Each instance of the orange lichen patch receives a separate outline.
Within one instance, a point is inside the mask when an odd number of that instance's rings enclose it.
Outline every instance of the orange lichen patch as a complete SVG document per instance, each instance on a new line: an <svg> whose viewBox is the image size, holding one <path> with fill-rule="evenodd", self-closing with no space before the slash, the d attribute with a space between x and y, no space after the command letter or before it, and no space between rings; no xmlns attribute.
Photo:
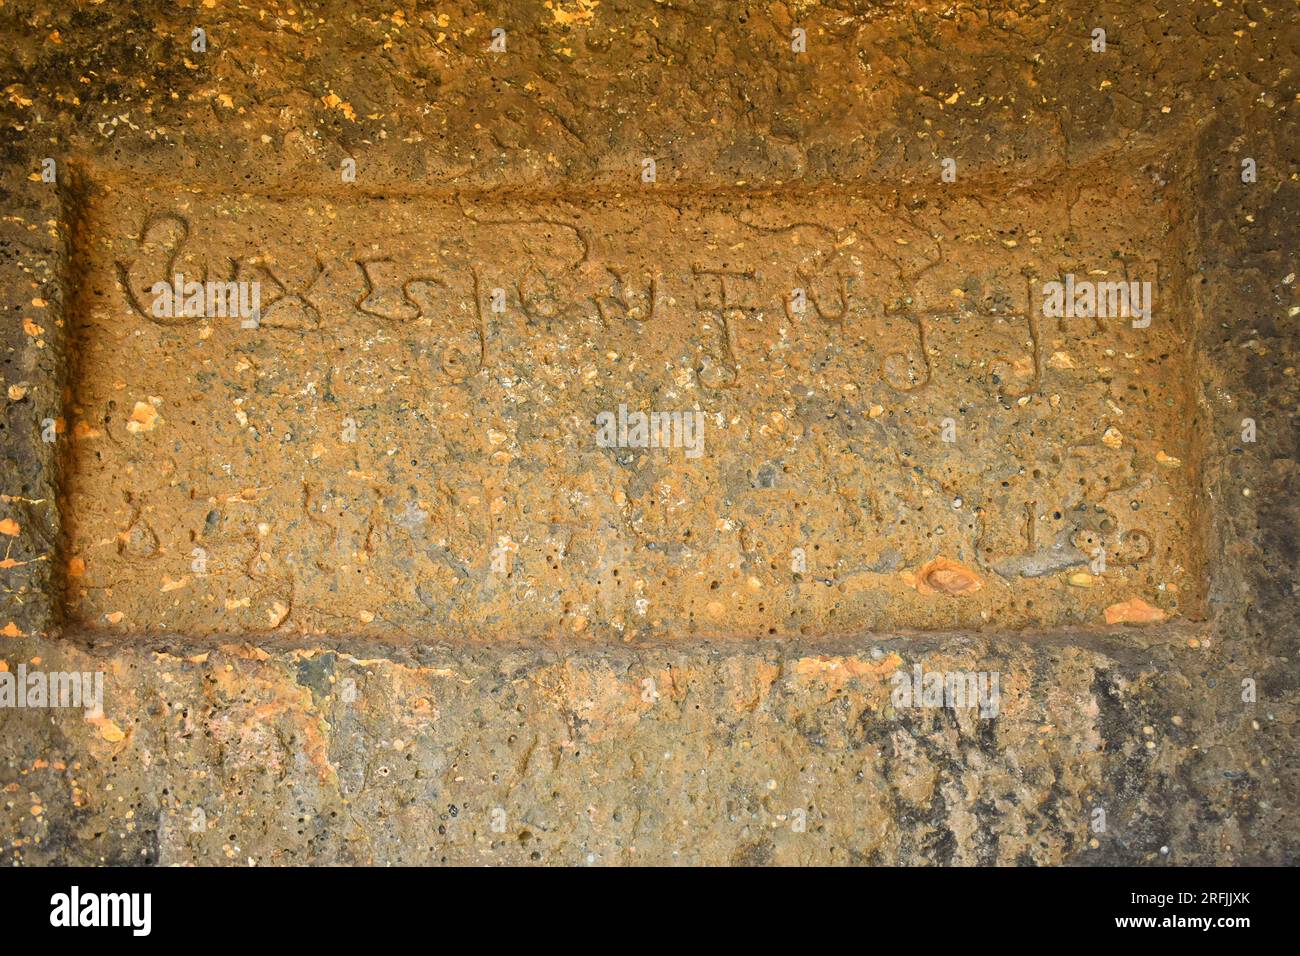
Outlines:
<svg viewBox="0 0 1300 956"><path fill-rule="evenodd" d="M25 89L22 84L10 84L4 88L4 92L11 103L20 107L27 107L33 105L33 100L29 98L25 95ZM36 181L40 181L40 173L35 173L28 177Z"/></svg>
<svg viewBox="0 0 1300 956"><path fill-rule="evenodd" d="M125 732L112 720L103 716L86 718L87 722L97 727L102 738L111 743L119 742L126 738Z"/></svg>
<svg viewBox="0 0 1300 956"><path fill-rule="evenodd" d="M1107 624L1127 623L1132 624L1140 624L1159 623L1165 621L1168 615L1163 610L1153 606L1136 597L1123 602L1108 606L1105 610L1105 619Z"/></svg>
<svg viewBox="0 0 1300 956"><path fill-rule="evenodd" d="M913 574L904 576L907 583L923 594L940 593L951 596L973 593L984 586L984 581L976 572L958 562L938 556L924 565Z"/></svg>
<svg viewBox="0 0 1300 956"><path fill-rule="evenodd" d="M73 437L79 440L95 438L101 436L102 432L92 427L84 420L78 420L73 429Z"/></svg>
<svg viewBox="0 0 1300 956"><path fill-rule="evenodd" d="M144 402L136 402L126 425L127 430L134 434L150 431L155 428L160 419L156 408L151 404Z"/></svg>
<svg viewBox="0 0 1300 956"><path fill-rule="evenodd" d="M892 653L880 661L865 661L856 657L844 657L820 655L800 658L794 662L793 668L795 673L802 677L824 676L829 673L841 672L848 677L852 677L892 672L901 664L901 659L896 653Z"/></svg>
<svg viewBox="0 0 1300 956"><path fill-rule="evenodd" d="M21 532L21 528L19 524L11 518L0 519L0 533L10 536L18 536Z"/></svg>
<svg viewBox="0 0 1300 956"><path fill-rule="evenodd" d="M67 572L69 577L79 577L84 575L86 568L85 561L81 557L75 556L69 559L67 566Z"/></svg>
<svg viewBox="0 0 1300 956"><path fill-rule="evenodd" d="M353 108L350 103L343 101L337 94L331 93L321 97L321 101L327 108L334 109L339 109L351 121L355 122L356 116Z"/></svg>
<svg viewBox="0 0 1300 956"><path fill-rule="evenodd" d="M543 5L550 10L556 24L565 25L585 24L591 22L595 15L595 8L599 6L599 0L575 0L569 5L572 9L566 10L561 2L548 1Z"/></svg>
<svg viewBox="0 0 1300 956"><path fill-rule="evenodd" d="M31 320L30 318L24 318L22 323L24 331L27 335L35 337L44 333L44 328Z"/></svg>
<svg viewBox="0 0 1300 956"><path fill-rule="evenodd" d="M796 677L810 682L814 680L825 686L828 700L834 697L851 679L861 677L884 677L893 673L902 665L902 658L894 651L877 661L867 660L854 656L832 656L820 655L800 658L793 663L793 670Z"/></svg>
<svg viewBox="0 0 1300 956"><path fill-rule="evenodd" d="M246 669L223 666L210 670L217 691L233 702L212 727L218 741L228 748L232 760L241 763L257 762L274 772L283 770L285 754L272 744L284 734L291 734L298 742L297 751L306 757L323 783L335 779L336 770L330 761L327 735L329 726L314 710L312 694L308 688L277 679L255 663ZM246 699L250 691L254 699Z"/></svg>
<svg viewBox="0 0 1300 956"><path fill-rule="evenodd" d="M22 633L18 628L15 623L11 621L2 628L0 628L0 635L7 637L21 637Z"/></svg>

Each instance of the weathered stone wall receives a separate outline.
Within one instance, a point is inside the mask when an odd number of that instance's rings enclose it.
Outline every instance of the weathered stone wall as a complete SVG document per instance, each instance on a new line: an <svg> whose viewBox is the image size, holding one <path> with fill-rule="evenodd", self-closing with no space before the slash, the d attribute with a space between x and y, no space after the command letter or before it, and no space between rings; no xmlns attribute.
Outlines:
<svg viewBox="0 0 1300 956"><path fill-rule="evenodd" d="M0 6L8 68L3 89L0 292L5 295L0 660L5 670L105 672L104 711L0 708L0 857L14 863L1292 863L1296 858L1296 26L1286 13L1244 4L499 3L380 8L363 2L257 10L223 2ZM368 515L438 514L453 528L477 507L484 525L466 525L462 575L405 556L398 533L343 522L314 536L287 520L312 444L267 459L241 427L221 431L213 395L262 401L252 426L280 441L289 387L329 364L297 310L243 341L225 326L175 330L123 309L132 263L148 256L150 212L187 205L195 242L217 261L279 248L274 266L305 268L293 248L376 258L435 255L456 237L440 203L574 223L608 248L583 261L654 258L680 274L720 264L690 254L711 241L785 288L780 268L844 266L886 341L801 326L775 302L707 331L697 315L674 315L653 348L599 322L640 322L612 284L591 328L554 311L585 291L530 285L511 265L565 253L523 229L490 254L465 249L466 268L491 258L518 316L527 299L538 314L487 334L452 324L462 348L450 357L392 324L425 319L417 287L337 292L389 331L381 371L407 371L417 380L376 403L378 416L450 391L491 362L465 401L465 413L501 418L498 444L461 448L464 434L420 449L451 482L450 494L404 463L386 479L412 497L330 486L340 499L376 494ZM638 472L647 489L687 470L686 461L640 457L629 465L566 444L563 429L623 395L661 395L673 378L601 365L631 349L665 354L741 422L692 493L708 514L669 514L652 531L700 528L693 550L616 554L619 483L599 476ZM1022 464L1048 487L1088 481L1109 458L1071 459L1066 450L1117 451L1099 439L1113 423L1126 466L1119 497L1156 514L1154 567L1120 561L1084 589L1078 556L1029 577L1002 558L1036 552L1015 510L1024 500L985 486L1015 432ZM1024 315L995 295L1026 271L1161 264L1154 339L1115 329L1061 330L989 344L996 317ZM949 545L929 550L895 524L854 525L861 498L898 483L897 499L923 501L875 444L855 438L850 423L914 446ZM917 667L999 674L1001 711L898 708L890 678ZM568 471L589 481L593 503L567 515L514 515L535 551L508 551L516 577L496 583L487 547L514 510L549 502ZM749 514L753 536L730 549L722 498L788 486L761 478L762 466L809 446L793 494ZM648 580L705 556L715 564L674 583L653 627L636 623L636 600L591 575L625 569ZM190 531L252 537L221 586L186 576ZM552 407L519 413L490 380L561 378L574 390ZM363 442L336 460L333 420L319 427L331 483L416 439ZM926 557L946 554L983 585L977 593L949 597L916 587ZM248 516L211 468L244 447L247 467L268 467ZM934 439L935 419L952 402L970 405L972 440L952 456ZM788 552L841 538L821 580L791 581ZM1105 624L1103 609L1140 596L1169 620L1140 628ZM799 221L834 235L824 251L810 234L797 257L775 250L775 235ZM902 336L928 316L969 321L916 346ZM570 401L588 369L610 378L595 402ZM561 530L573 563L546 565L545 534ZM224 370L150 401L211 357ZM472 503L456 477L500 483ZM341 577L374 559L374 580L359 588ZM934 358L935 389L905 396ZM780 322L788 320L801 346L781 352ZM489 53L490 30L507 28L507 53ZM785 379L818 401L782 402ZM794 27L807 29L806 53L790 50ZM58 163L57 183L41 182L42 159ZM957 158L957 181L941 180L941 160ZM493 453L523 460L491 475ZM802 530L781 510L807 503ZM1104 27L1104 53L1089 50L1091 30ZM353 360L370 329L342 343ZM641 180L644 158L656 159L656 183ZM191 30L206 30L207 51L191 49ZM1258 179L1242 182L1242 159L1255 161Z"/></svg>

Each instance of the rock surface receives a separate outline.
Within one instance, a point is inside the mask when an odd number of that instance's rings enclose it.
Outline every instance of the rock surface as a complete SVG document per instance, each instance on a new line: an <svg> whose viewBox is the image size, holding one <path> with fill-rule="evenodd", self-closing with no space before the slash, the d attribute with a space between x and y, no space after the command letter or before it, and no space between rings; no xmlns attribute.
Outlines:
<svg viewBox="0 0 1300 956"><path fill-rule="evenodd" d="M540 863L1279 863L1296 861L1297 299L1297 24L1281 10L1217 3L1046 4L581 2L403 5L94 4L67 8L10 0L0 10L8 64L0 105L3 445L0 473L0 673L104 673L103 710L0 707L0 860L7 864ZM1044 315L1043 283L1064 276L1153 282L1152 318ZM154 283L174 276L260 284L258 321L155 314ZM681 430L661 448L597 441L600 416L620 409L703 414L700 456ZM926 675L956 676L998 697L926 704Z"/></svg>

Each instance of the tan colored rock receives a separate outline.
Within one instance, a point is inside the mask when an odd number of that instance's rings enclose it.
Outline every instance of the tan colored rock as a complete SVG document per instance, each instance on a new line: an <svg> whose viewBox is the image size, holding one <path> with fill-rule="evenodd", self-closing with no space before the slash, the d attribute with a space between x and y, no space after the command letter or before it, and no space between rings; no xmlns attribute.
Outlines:
<svg viewBox="0 0 1300 956"><path fill-rule="evenodd" d="M126 425L127 430L134 434L150 431L155 428L159 420L158 412L151 404L143 402L136 402Z"/></svg>
<svg viewBox="0 0 1300 956"><path fill-rule="evenodd" d="M1149 604L1137 597L1108 606L1105 611L1105 619L1107 624L1125 623L1130 624L1144 624L1159 623L1165 621L1168 615L1162 610Z"/></svg>
<svg viewBox="0 0 1300 956"><path fill-rule="evenodd" d="M976 572L958 562L942 557L937 557L921 567L914 576L914 587L922 594L940 593L950 596L969 594L984 587L984 582Z"/></svg>

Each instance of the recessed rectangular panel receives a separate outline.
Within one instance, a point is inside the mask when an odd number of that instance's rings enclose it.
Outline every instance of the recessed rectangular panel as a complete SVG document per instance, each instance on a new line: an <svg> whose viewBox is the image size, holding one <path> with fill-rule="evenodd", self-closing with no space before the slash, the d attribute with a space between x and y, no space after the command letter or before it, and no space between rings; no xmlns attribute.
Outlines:
<svg viewBox="0 0 1300 956"><path fill-rule="evenodd" d="M1147 178L1114 176L1103 191L1076 184L987 196L954 185L922 196L855 196L828 191L756 197L653 189L587 200L332 196L284 199L150 190L97 192L82 212L70 461L65 483L70 616L84 625L199 635L277 631L413 637L626 639L831 634L862 630L1102 624L1105 607L1136 597L1172 615L1199 599L1185 314L1169 276L1171 208Z"/></svg>

